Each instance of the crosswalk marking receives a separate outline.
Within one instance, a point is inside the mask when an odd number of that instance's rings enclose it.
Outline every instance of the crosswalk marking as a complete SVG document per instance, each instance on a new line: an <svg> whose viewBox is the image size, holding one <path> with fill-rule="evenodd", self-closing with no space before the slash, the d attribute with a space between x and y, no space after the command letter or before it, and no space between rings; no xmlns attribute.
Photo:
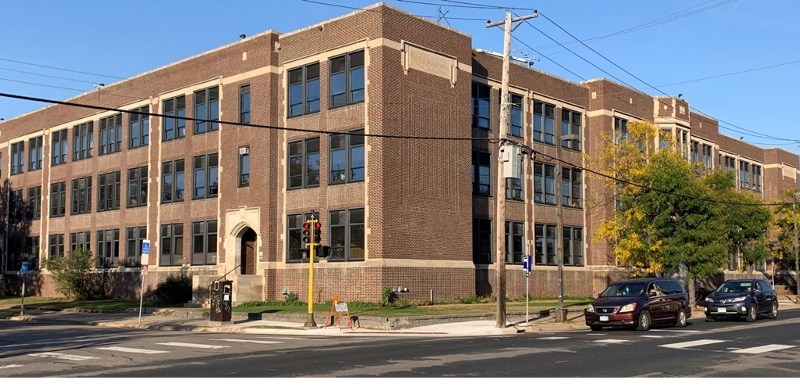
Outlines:
<svg viewBox="0 0 800 388"><path fill-rule="evenodd" d="M662 345L659 346L662 347L676 349L682 349L686 348L706 345L719 343L726 342L725 340L698 340L694 341L690 341L670 344Z"/></svg>
<svg viewBox="0 0 800 388"><path fill-rule="evenodd" d="M593 333L589 334L586 335L590 336L606 336L606 334L600 333Z"/></svg>
<svg viewBox="0 0 800 388"><path fill-rule="evenodd" d="M226 348L229 346L217 345L209 345L192 343L170 342L165 343L156 343L156 345L172 346L181 347L195 348L210 349L217 349Z"/></svg>
<svg viewBox="0 0 800 388"><path fill-rule="evenodd" d="M257 340L235 339L212 339L210 340L217 341L235 342L240 343L247 343L268 344L279 344L283 342L278 341L265 341Z"/></svg>
<svg viewBox="0 0 800 388"><path fill-rule="evenodd" d="M556 340L567 339L570 337L559 337L556 336L552 337L541 337L538 339L545 340Z"/></svg>
<svg viewBox="0 0 800 388"><path fill-rule="evenodd" d="M169 351L162 350L142 349L122 347L110 346L112 347L99 347L94 349L122 352L129 353L150 354L154 354L169 353Z"/></svg>
<svg viewBox="0 0 800 388"><path fill-rule="evenodd" d="M0 369L7 369L21 367L23 366L19 364L8 364L10 365L6 365L0 366Z"/></svg>
<svg viewBox="0 0 800 388"><path fill-rule="evenodd" d="M732 351L732 353L743 354L759 354L774 351L782 350L792 348L796 346L784 345L770 344L772 345L766 345L748 348L741 349Z"/></svg>
<svg viewBox="0 0 800 388"><path fill-rule="evenodd" d="M660 335L642 335L639 337L646 338L664 338L664 336Z"/></svg>
<svg viewBox="0 0 800 388"><path fill-rule="evenodd" d="M655 332L664 332L685 333L699 333L703 332L701 330L697 330L679 329L678 330L674 329L650 329L650 331Z"/></svg>
<svg viewBox="0 0 800 388"><path fill-rule="evenodd" d="M53 358L72 361L84 361L92 359L96 359L98 357L87 356L73 355L61 353L49 352L43 353L34 353L28 354L29 356L45 358Z"/></svg>
<svg viewBox="0 0 800 388"><path fill-rule="evenodd" d="M604 339L600 340L596 340L593 342L600 343L623 343L628 342L631 340L621 339Z"/></svg>

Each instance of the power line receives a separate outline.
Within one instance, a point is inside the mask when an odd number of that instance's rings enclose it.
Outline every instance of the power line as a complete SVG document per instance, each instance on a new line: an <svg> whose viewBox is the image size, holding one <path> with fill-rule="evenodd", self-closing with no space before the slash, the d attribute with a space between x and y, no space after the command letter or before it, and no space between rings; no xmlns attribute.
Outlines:
<svg viewBox="0 0 800 388"><path fill-rule="evenodd" d="M376 12L380 12L379 10L369 9L330 3L320 1L312 0L299 0L303 2L335 7L353 10L361 11ZM485 21L487 19L480 18L476 18L454 17L448 16L448 19L455 20L481 21ZM412 15L419 17L430 19L438 19L438 16L419 15L413 14Z"/></svg>
<svg viewBox="0 0 800 388"><path fill-rule="evenodd" d="M53 88L68 90L76 91L84 93L86 90L79 89L59 86L50 85L24 81L4 78L0 78L0 81L3 81L12 82L30 85L37 86Z"/></svg>
<svg viewBox="0 0 800 388"><path fill-rule="evenodd" d="M516 10L533 11L533 8L525 8L497 5L491 5L461 1L441 0L449 4L436 3L417 0L395 0L400 2L424 5L449 7L454 8L477 9L501 9Z"/></svg>
<svg viewBox="0 0 800 388"><path fill-rule="evenodd" d="M4 61L38 67L46 68L50 69L63 71L70 72L87 75L91 75L122 80L127 78L88 72L76 70L45 65L22 61L6 58L0 58L0 61Z"/></svg>
<svg viewBox="0 0 800 388"><path fill-rule="evenodd" d="M84 80L65 77L54 76L45 74L25 71L22 70L3 67L0 67L0 70L2 70L37 76L64 80L78 82L86 83L94 85L99 85L99 82L89 81Z"/></svg>

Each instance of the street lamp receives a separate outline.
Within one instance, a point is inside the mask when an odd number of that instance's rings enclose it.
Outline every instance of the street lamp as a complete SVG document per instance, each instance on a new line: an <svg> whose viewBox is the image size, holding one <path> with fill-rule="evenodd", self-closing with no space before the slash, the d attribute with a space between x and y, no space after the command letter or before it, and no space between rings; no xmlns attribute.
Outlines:
<svg viewBox="0 0 800 388"><path fill-rule="evenodd" d="M798 238L797 213L796 208L798 195L799 193L794 191L793 197L792 210L793 208L792 216L793 214L794 234L794 242L795 264L795 273L796 295L795 303L797 304L800 303L800 257L798 254Z"/></svg>
<svg viewBox="0 0 800 388"><path fill-rule="evenodd" d="M557 184L556 203L557 209L556 246L556 257L558 261L558 272L559 284L558 305L556 311L556 322L565 322L566 318L566 311L564 307L564 284L563 265L564 259L563 244L564 240L563 229L563 173L561 151L563 145L561 141L569 141L578 140L579 136L575 134L569 134L561 135L558 131L556 134L557 165L556 170Z"/></svg>

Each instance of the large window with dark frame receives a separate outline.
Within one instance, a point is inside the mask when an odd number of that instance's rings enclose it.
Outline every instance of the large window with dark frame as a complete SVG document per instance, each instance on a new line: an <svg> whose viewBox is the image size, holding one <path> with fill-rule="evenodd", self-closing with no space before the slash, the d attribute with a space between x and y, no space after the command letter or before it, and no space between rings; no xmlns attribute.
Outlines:
<svg viewBox="0 0 800 388"><path fill-rule="evenodd" d="M725 155L724 158L724 166L725 170L730 171L734 171L735 173L736 167L736 160L734 157Z"/></svg>
<svg viewBox="0 0 800 388"><path fill-rule="evenodd" d="M250 84L240 86L239 91L239 122L243 124L250 124L251 105Z"/></svg>
<svg viewBox="0 0 800 388"><path fill-rule="evenodd" d="M43 139L42 135L29 140L29 171L32 171L42 169L43 153Z"/></svg>
<svg viewBox="0 0 800 388"><path fill-rule="evenodd" d="M571 266L579 266L583 265L583 253L584 249L583 238L583 229L579 227L571 227L563 227L563 246L564 265Z"/></svg>
<svg viewBox="0 0 800 388"><path fill-rule="evenodd" d="M39 270L39 236L28 237L19 235L15 235L11 234L8 238L7 246L15 248L8 251L7 271L17 271L21 269L22 262L27 261L29 270Z"/></svg>
<svg viewBox="0 0 800 388"><path fill-rule="evenodd" d="M562 168L562 205L570 207L582 207L582 171L578 169Z"/></svg>
<svg viewBox="0 0 800 388"><path fill-rule="evenodd" d="M52 150L51 165L54 166L66 163L67 161L67 146L68 148L67 129L63 129L61 130L52 132L51 136L52 140Z"/></svg>
<svg viewBox="0 0 800 388"><path fill-rule="evenodd" d="M739 169L740 181L740 188L745 189L750 189L750 163L745 161L740 161Z"/></svg>
<svg viewBox="0 0 800 388"><path fill-rule="evenodd" d="M239 175L238 183L239 187L245 187L249 186L250 180L250 146L239 147L239 166L238 177Z"/></svg>
<svg viewBox="0 0 800 388"><path fill-rule="evenodd" d="M362 50L335 57L330 59L329 63L330 75L329 90L330 88L330 107L333 108L360 102L364 101L365 95L364 50Z"/></svg>
<svg viewBox="0 0 800 388"><path fill-rule="evenodd" d="M129 133L129 148L132 149L149 145L149 125L150 119L149 110L149 106L144 106L133 110L135 112L130 114Z"/></svg>
<svg viewBox="0 0 800 388"><path fill-rule="evenodd" d="M159 265L164 266L178 266L183 264L183 224L162 224L160 234L160 256Z"/></svg>
<svg viewBox="0 0 800 388"><path fill-rule="evenodd" d="M99 124L100 130L100 139L99 154L102 155L114 153L121 151L122 135L122 114L116 114L100 120Z"/></svg>
<svg viewBox="0 0 800 388"><path fill-rule="evenodd" d="M556 226L552 225L536 224L534 225L535 232L535 249L534 262L538 265L557 265L555 248L556 238Z"/></svg>
<svg viewBox="0 0 800 388"><path fill-rule="evenodd" d="M524 200L523 191L523 166L521 163L519 169L515 173L516 177L509 177L505 178L506 182L506 198L511 200L522 201Z"/></svg>
<svg viewBox="0 0 800 388"><path fill-rule="evenodd" d="M192 254L191 265L211 265L216 264L217 258L217 220L209 220L211 221L192 222Z"/></svg>
<svg viewBox="0 0 800 388"><path fill-rule="evenodd" d="M72 182L72 198L71 214L85 214L91 212L92 186L92 176L75 179Z"/></svg>
<svg viewBox="0 0 800 388"><path fill-rule="evenodd" d="M696 163L700 162L699 151L699 146L700 146L699 142L695 141L691 141L690 146L690 150L691 162Z"/></svg>
<svg viewBox="0 0 800 388"><path fill-rule="evenodd" d="M363 130L357 130L344 134L335 134L330 136L330 184L337 184L361 181L365 179L364 141Z"/></svg>
<svg viewBox="0 0 800 388"><path fill-rule="evenodd" d="M27 197L28 199L26 204L27 208L27 218L31 220L37 220L41 218L42 194L42 186L36 186L28 188Z"/></svg>
<svg viewBox="0 0 800 388"><path fill-rule="evenodd" d="M510 135L518 137L523 137L522 131L523 123L523 96L511 93L509 94L510 106L510 113L509 117L510 121L509 134Z"/></svg>
<svg viewBox="0 0 800 388"><path fill-rule="evenodd" d="M473 194L483 196L491 196L491 154L486 152L478 151L473 151L472 160L472 176Z"/></svg>
<svg viewBox="0 0 800 388"><path fill-rule="evenodd" d="M57 182L51 184L50 193L50 217L61 217L65 215L66 182Z"/></svg>
<svg viewBox="0 0 800 388"><path fill-rule="evenodd" d="M76 232L70 233L70 251L74 252L80 250L88 252L92 252L91 243L91 232L87 231L83 232Z"/></svg>
<svg viewBox="0 0 800 388"><path fill-rule="evenodd" d="M40 262L40 236L33 236L31 237L26 237L25 248L25 254L23 257L29 264L29 270L38 270L40 267L39 261Z"/></svg>
<svg viewBox="0 0 800 388"><path fill-rule="evenodd" d="M491 90L490 86L482 83L474 82L472 84L472 127L477 129L490 130L491 126L490 121L490 98Z"/></svg>
<svg viewBox="0 0 800 388"><path fill-rule="evenodd" d="M365 258L364 249L365 245L364 230L364 209L350 209L348 210L338 210L330 212L330 256L328 261L363 261Z"/></svg>
<svg viewBox="0 0 800 388"><path fill-rule="evenodd" d="M308 212L303 214L295 214L287 216L287 262L308 262L308 257L303 255L306 248L302 240L303 236L302 234L303 230L302 225L308 220L312 218L319 220L319 212Z"/></svg>
<svg viewBox="0 0 800 388"><path fill-rule="evenodd" d="M120 208L120 171L105 173L98 176L98 211L116 210Z"/></svg>
<svg viewBox="0 0 800 388"><path fill-rule="evenodd" d="M25 207L25 203L23 197L23 193L22 188L18 190L10 190L8 193L8 213L9 223L14 224L23 221L23 218L26 214Z"/></svg>
<svg viewBox="0 0 800 388"><path fill-rule="evenodd" d="M110 229L97 231L97 250L95 254L97 262L96 267L101 268L113 268L119 266L119 229Z"/></svg>
<svg viewBox="0 0 800 388"><path fill-rule="evenodd" d="M758 165L753 164L752 169L752 186L754 191L758 192L762 192L762 167Z"/></svg>
<svg viewBox="0 0 800 388"><path fill-rule="evenodd" d="M505 240L506 238L505 247L506 251L505 262L511 264L522 264L524 252L524 222L514 222L508 221L505 225Z"/></svg>
<svg viewBox="0 0 800 388"><path fill-rule="evenodd" d="M24 141L20 141L12 144L11 147L11 175L19 174L24 171L25 160L24 145Z"/></svg>
<svg viewBox="0 0 800 388"><path fill-rule="evenodd" d="M184 159L166 162L162 164L162 190L161 203L169 203L183 201L184 197L185 182L184 175Z"/></svg>
<svg viewBox="0 0 800 388"><path fill-rule="evenodd" d="M569 135L575 135L576 139L574 140L562 140L561 144L562 148L571 149L577 151L581 151L581 133L582 117L581 113L562 108L562 127L561 134L562 136Z"/></svg>
<svg viewBox="0 0 800 388"><path fill-rule="evenodd" d="M492 237L493 233L492 226L492 221L489 219L473 218L473 262L476 264L492 264Z"/></svg>
<svg viewBox="0 0 800 388"><path fill-rule="evenodd" d="M141 166L139 167L128 169L128 176L127 207L130 208L148 205L147 204L148 176L148 166Z"/></svg>
<svg viewBox="0 0 800 388"><path fill-rule="evenodd" d="M320 147L319 143L320 139L317 137L288 143L288 153L289 157L288 172L288 187L289 189L319 186L320 178Z"/></svg>
<svg viewBox="0 0 800 388"><path fill-rule="evenodd" d="M166 141L177 139L185 136L185 118L186 114L185 103L185 96L179 96L163 101L162 114L173 117L164 117L162 125L163 127L163 140Z"/></svg>
<svg viewBox="0 0 800 388"><path fill-rule="evenodd" d="M536 203L555 204L555 166L542 163L534 163L534 200Z"/></svg>
<svg viewBox="0 0 800 388"><path fill-rule="evenodd" d="M534 101L533 120L533 140L537 142L542 142L548 144L555 144L555 106L553 105L538 101Z"/></svg>
<svg viewBox="0 0 800 388"><path fill-rule="evenodd" d="M319 63L316 63L289 70L288 74L289 82L288 95L289 101L288 116L293 117L312 113L319 112L320 108L320 68Z"/></svg>
<svg viewBox="0 0 800 388"><path fill-rule="evenodd" d="M64 255L64 234L50 234L48 237L48 258L62 258Z"/></svg>
<svg viewBox="0 0 800 388"><path fill-rule="evenodd" d="M73 161L87 159L92 157L93 143L93 122L91 121L80 124L73 127Z"/></svg>
<svg viewBox="0 0 800 388"><path fill-rule="evenodd" d="M218 153L213 153L194 157L193 170L193 199L200 199L216 197L218 194Z"/></svg>
<svg viewBox="0 0 800 388"><path fill-rule="evenodd" d="M219 129L219 87L213 87L194 92L194 120L194 134L199 134L207 132L215 131Z"/></svg>
<svg viewBox="0 0 800 388"><path fill-rule="evenodd" d="M126 252L125 267L139 267L141 264L141 253L142 241L147 238L147 230L146 226L141 226L137 227L130 227L126 229Z"/></svg>
<svg viewBox="0 0 800 388"><path fill-rule="evenodd" d="M614 143L617 144L628 139L628 120L618 117L614 117L613 121L614 125Z"/></svg>

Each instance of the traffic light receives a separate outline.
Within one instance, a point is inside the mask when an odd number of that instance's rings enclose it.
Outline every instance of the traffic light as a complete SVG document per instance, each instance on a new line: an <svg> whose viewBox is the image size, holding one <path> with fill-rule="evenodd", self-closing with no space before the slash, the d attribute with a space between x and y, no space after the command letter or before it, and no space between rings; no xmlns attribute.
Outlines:
<svg viewBox="0 0 800 388"><path fill-rule="evenodd" d="M320 245L315 253L316 253L316 256L321 257L328 257L330 253L330 247L328 246Z"/></svg>
<svg viewBox="0 0 800 388"><path fill-rule="evenodd" d="M311 224L309 222L305 222L302 226L303 226L303 233L302 231L303 236L302 240L304 244L308 244L311 243L311 232L310 228Z"/></svg>
<svg viewBox="0 0 800 388"><path fill-rule="evenodd" d="M312 242L315 243L319 244L321 241L321 232L322 234L321 228L322 226L320 222L315 222L314 227L314 231L312 237Z"/></svg>

